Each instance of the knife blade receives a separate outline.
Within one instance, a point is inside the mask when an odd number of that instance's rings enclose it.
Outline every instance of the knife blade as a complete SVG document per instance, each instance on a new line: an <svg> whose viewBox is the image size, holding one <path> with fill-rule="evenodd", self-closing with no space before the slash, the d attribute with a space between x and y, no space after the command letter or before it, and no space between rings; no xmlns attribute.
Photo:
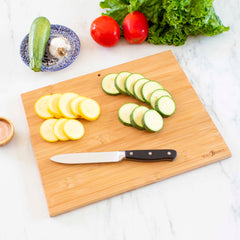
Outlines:
<svg viewBox="0 0 240 240"><path fill-rule="evenodd" d="M96 152L76 153L62 154L53 156L49 159L51 160L58 163L69 164L77 164L96 163L119 162L125 159L139 161L152 161L172 161L176 158L177 154L178 153L174 150L170 149L156 149L152 150L131 150L125 151L103 152Z"/></svg>

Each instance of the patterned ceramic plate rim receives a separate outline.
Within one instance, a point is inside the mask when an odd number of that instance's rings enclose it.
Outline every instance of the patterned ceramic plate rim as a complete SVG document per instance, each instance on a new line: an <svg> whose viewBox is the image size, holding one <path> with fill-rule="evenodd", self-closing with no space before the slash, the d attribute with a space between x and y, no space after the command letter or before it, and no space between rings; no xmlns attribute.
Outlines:
<svg viewBox="0 0 240 240"><path fill-rule="evenodd" d="M41 71L44 72L49 72L58 71L67 67L74 62L79 54L81 45L80 42L79 38L74 31L64 26L55 24L51 24L51 32L47 47L46 48L46 52L44 57ZM49 42L50 44L51 39L55 38L56 37L62 37L66 38L69 42L71 47L71 49L67 55L60 59L55 58L51 56L48 50ZM22 41L20 47L20 54L23 62L28 66L29 66L28 44L28 38L29 34L27 34Z"/></svg>

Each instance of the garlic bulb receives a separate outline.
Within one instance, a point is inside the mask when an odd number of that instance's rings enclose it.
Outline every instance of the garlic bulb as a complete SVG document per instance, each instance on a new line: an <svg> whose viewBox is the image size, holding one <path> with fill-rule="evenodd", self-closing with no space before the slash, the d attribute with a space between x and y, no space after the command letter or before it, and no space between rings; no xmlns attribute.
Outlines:
<svg viewBox="0 0 240 240"><path fill-rule="evenodd" d="M65 56L67 52L71 49L71 47L68 40L66 38L60 37L56 37L51 40L49 47L49 51L52 56L57 58L61 58Z"/></svg>

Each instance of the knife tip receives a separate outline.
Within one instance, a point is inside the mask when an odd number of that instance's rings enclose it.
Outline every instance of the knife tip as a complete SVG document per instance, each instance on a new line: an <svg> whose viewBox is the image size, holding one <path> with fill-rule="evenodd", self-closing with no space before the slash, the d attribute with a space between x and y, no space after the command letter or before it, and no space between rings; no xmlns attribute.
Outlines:
<svg viewBox="0 0 240 240"><path fill-rule="evenodd" d="M51 156L50 159L52 161L56 162L55 156Z"/></svg>

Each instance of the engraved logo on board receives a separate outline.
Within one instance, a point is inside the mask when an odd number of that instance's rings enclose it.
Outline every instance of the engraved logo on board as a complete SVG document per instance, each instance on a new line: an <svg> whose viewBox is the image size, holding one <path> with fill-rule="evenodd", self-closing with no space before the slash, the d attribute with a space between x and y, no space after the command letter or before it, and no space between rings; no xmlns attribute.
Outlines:
<svg viewBox="0 0 240 240"><path fill-rule="evenodd" d="M224 151L224 149L219 149L221 150L212 150L207 153L202 155L201 157L205 158L209 157L213 157L215 155Z"/></svg>

